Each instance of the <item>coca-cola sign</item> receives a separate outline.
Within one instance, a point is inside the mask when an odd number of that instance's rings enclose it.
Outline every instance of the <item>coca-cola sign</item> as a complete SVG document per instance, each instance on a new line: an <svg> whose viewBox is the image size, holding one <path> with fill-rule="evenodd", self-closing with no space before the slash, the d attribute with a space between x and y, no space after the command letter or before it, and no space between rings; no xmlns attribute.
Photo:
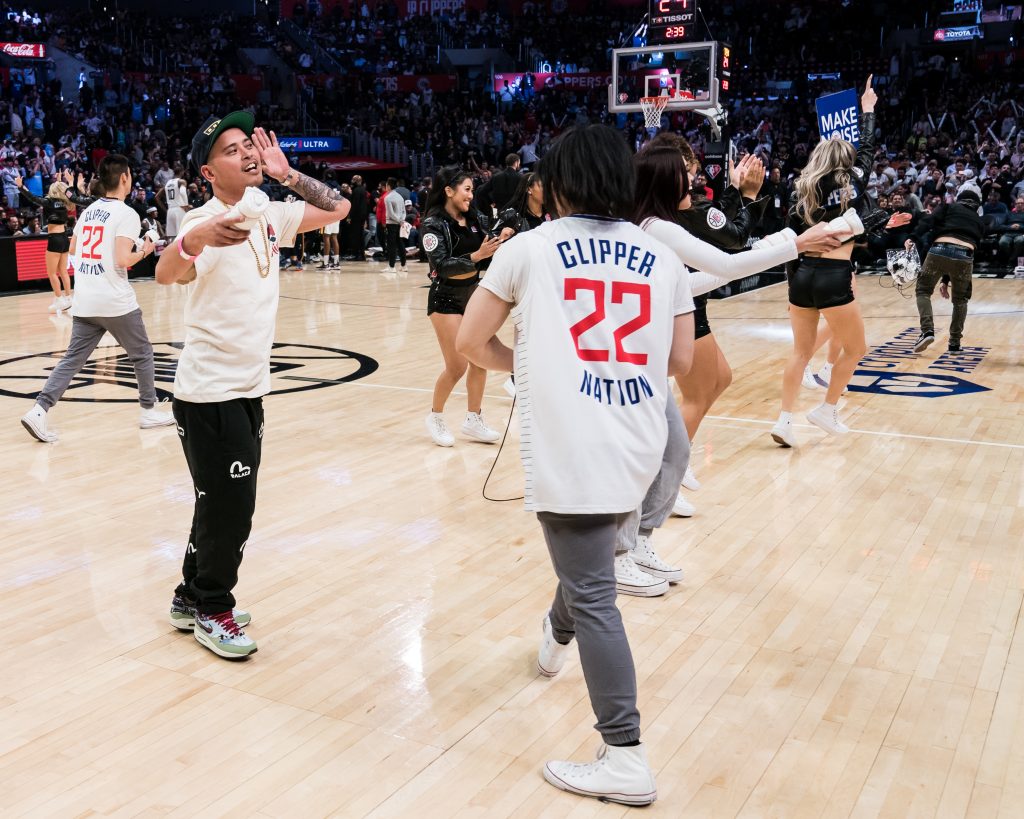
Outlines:
<svg viewBox="0 0 1024 819"><path fill-rule="evenodd" d="M45 44L39 43L28 43L0 42L0 49L5 54L12 57L21 58L45 58L46 54L46 48Z"/></svg>

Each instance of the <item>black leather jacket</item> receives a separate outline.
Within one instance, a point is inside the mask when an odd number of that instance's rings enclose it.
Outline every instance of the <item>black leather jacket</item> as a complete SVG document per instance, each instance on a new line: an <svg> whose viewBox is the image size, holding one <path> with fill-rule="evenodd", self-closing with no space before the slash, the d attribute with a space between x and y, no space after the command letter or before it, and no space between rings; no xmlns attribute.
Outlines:
<svg viewBox="0 0 1024 819"><path fill-rule="evenodd" d="M432 214L423 220L420 227L422 247L427 256L430 271L429 276L432 281L444 280L454 276L462 276L485 269L489 263L489 259L476 263L470 259L470 255L476 248L469 250L459 247L458 234L452 230L458 226L446 212ZM468 225L476 224L485 238L489 228L489 219L478 211L471 209L466 215Z"/></svg>
<svg viewBox="0 0 1024 819"><path fill-rule="evenodd" d="M853 207L862 215L873 209L865 194L870 179L876 148L875 135L876 117L873 112L860 114L860 137L855 161L851 171L851 189L848 199L847 207ZM842 198L842 190L833 175L820 180L818 191L818 199L821 205L816 213L812 215L811 224L807 224L794 207L790 210L789 225L797 234L802 233L815 223L830 221L843 213ZM796 200L794 191L794 205Z"/></svg>
<svg viewBox="0 0 1024 819"><path fill-rule="evenodd" d="M723 193L718 204L705 198L696 202L690 208L678 212L678 221L690 234L720 249L728 251L737 251L746 248L750 236L751 226L760 217L755 211L753 200L743 199L736 188L729 187Z"/></svg>
<svg viewBox="0 0 1024 819"><path fill-rule="evenodd" d="M62 200L48 197L38 197L22 187L19 192L21 196L34 205L43 209L43 222L48 225L67 225L69 218L68 208ZM68 187L66 194L67 198L75 205L80 208L86 207L96 200L92 197L84 196Z"/></svg>

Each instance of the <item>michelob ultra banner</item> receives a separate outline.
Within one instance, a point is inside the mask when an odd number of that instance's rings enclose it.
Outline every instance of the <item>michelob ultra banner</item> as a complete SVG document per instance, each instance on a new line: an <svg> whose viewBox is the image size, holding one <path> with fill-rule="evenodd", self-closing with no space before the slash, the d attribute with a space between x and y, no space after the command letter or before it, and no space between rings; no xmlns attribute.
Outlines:
<svg viewBox="0 0 1024 819"><path fill-rule="evenodd" d="M856 89L849 89L821 97L816 100L817 117L822 141L833 138L840 138L852 142L856 148L859 144L859 113Z"/></svg>

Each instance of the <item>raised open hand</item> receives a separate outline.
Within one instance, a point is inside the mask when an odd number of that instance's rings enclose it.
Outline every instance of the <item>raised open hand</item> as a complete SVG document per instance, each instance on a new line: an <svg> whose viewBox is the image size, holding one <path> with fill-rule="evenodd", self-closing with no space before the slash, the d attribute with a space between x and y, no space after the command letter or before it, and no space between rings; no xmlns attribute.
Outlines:
<svg viewBox="0 0 1024 819"><path fill-rule="evenodd" d="M266 174L276 180L280 181L286 177L290 169L287 158L278 143L276 135L273 131L268 132L261 127L256 127L253 132L252 141L259 154L263 168Z"/></svg>

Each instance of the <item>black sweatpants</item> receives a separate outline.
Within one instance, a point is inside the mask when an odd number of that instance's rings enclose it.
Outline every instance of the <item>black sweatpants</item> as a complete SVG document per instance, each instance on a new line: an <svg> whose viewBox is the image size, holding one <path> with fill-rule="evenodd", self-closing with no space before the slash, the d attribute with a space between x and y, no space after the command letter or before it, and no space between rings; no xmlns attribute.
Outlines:
<svg viewBox="0 0 1024 819"><path fill-rule="evenodd" d="M174 398L173 412L196 494L192 526L182 568L182 581L174 593L195 601L198 612L210 615L232 610L236 606L233 594L254 514L264 423L262 398L240 399L216 403L191 403Z"/></svg>
<svg viewBox="0 0 1024 819"><path fill-rule="evenodd" d="M405 241L400 235L400 225L396 224L386 224L386 234L387 244L386 251L389 268L395 266L396 255L400 261L402 266L406 265L407 261Z"/></svg>

